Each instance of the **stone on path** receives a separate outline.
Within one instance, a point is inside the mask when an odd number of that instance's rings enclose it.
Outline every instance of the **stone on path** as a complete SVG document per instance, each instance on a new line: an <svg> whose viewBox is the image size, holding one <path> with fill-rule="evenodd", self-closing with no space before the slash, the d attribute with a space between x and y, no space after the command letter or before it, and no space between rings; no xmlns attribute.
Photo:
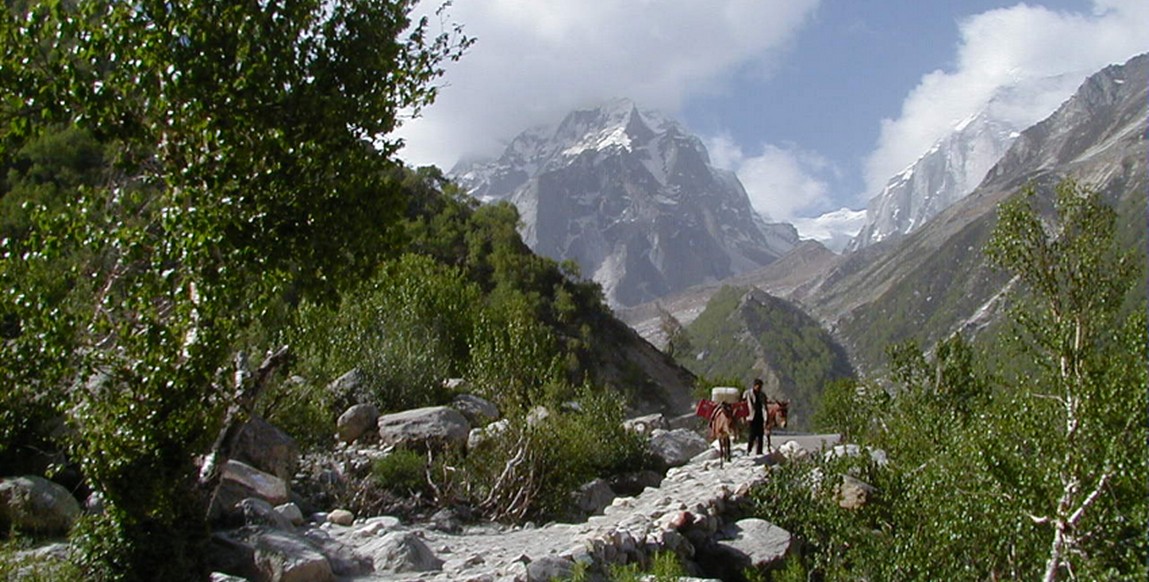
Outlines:
<svg viewBox="0 0 1149 582"><path fill-rule="evenodd" d="M440 570L445 562L437 557L420 537L411 532L392 532L369 542L362 547L360 551L368 553L373 557L376 572L391 572L395 573L412 572L427 572Z"/></svg>
<svg viewBox="0 0 1149 582"><path fill-rule="evenodd" d="M707 441L695 432L687 429L675 429L670 431L658 430L653 431L649 444L652 452L658 458L667 466L672 467L684 465L697 455L705 451L708 446Z"/></svg>
<svg viewBox="0 0 1149 582"><path fill-rule="evenodd" d="M712 546L708 548L703 563L709 563L724 578L732 575L737 576L747 568L766 569L780 565L790 550L793 538L789 532L765 520L754 518L747 518L722 528L717 534L718 538Z"/></svg>

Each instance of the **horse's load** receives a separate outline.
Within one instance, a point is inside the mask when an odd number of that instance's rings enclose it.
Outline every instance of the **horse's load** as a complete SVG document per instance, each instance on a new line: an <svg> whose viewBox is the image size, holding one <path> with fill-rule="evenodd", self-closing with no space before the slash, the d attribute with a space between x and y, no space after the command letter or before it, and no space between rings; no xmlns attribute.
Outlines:
<svg viewBox="0 0 1149 582"><path fill-rule="evenodd" d="M749 416L749 409L745 401L741 398L741 394L739 389L735 387L715 387L711 389L711 399L706 399L700 400L696 406L695 414L700 417L710 419L716 409L722 404L727 404L731 406L734 417L740 419Z"/></svg>
<svg viewBox="0 0 1149 582"><path fill-rule="evenodd" d="M719 403L723 402L731 404L735 404L741 400L741 391L735 387L713 387L711 390L711 400Z"/></svg>

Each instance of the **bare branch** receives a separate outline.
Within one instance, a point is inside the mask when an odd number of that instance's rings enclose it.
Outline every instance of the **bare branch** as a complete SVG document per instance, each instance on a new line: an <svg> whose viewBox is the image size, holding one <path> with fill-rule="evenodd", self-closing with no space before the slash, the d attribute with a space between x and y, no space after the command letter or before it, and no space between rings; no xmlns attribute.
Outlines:
<svg viewBox="0 0 1149 582"><path fill-rule="evenodd" d="M1099 480L1097 485L1089 495L1083 500L1081 504L1069 517L1067 521L1069 525L1074 526L1081 518L1086 510L1097 500L1113 474L1113 471L1106 471Z"/></svg>

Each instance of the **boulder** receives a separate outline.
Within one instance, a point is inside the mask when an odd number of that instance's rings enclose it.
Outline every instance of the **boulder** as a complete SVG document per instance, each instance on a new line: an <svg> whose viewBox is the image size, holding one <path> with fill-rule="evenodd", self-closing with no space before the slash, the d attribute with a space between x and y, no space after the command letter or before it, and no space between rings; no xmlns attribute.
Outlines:
<svg viewBox="0 0 1149 582"><path fill-rule="evenodd" d="M497 420L501 417L498 407L493 403L480 397L469 394L460 394L454 398L450 406L458 411L474 426L481 426Z"/></svg>
<svg viewBox="0 0 1149 582"><path fill-rule="evenodd" d="M372 404L357 404L347 409L337 420L337 438L344 443L352 443L368 432L371 427L376 425L380 415L378 408Z"/></svg>
<svg viewBox="0 0 1149 582"><path fill-rule="evenodd" d="M841 508L853 510L858 509L865 505L876 493L877 489L871 485L849 475L843 475L841 483L837 484L836 497L838 504Z"/></svg>
<svg viewBox="0 0 1149 582"><path fill-rule="evenodd" d="M284 517L291 523L296 526L303 524L304 520L303 512L297 504L293 502L289 502L275 507L275 511Z"/></svg>
<svg viewBox="0 0 1149 582"><path fill-rule="evenodd" d="M62 486L39 476L28 476L0 478L0 526L5 532L12 526L23 532L49 535L66 534L81 513L80 503Z"/></svg>
<svg viewBox="0 0 1149 582"><path fill-rule="evenodd" d="M652 453L665 465L669 467L681 466L688 462L695 456L705 451L708 446L707 441L695 432L687 429L675 429L670 431L658 430L653 431L649 444Z"/></svg>
<svg viewBox="0 0 1149 582"><path fill-rule="evenodd" d="M253 416L242 429L236 442L231 458L273 475L288 483L294 475L300 459L300 448L293 438L261 418Z"/></svg>
<svg viewBox="0 0 1149 582"><path fill-rule="evenodd" d="M538 426L543 422L550 417L551 413L547 407L539 405L534 407L527 412L526 419L527 424L532 427Z"/></svg>
<svg viewBox="0 0 1149 582"><path fill-rule="evenodd" d="M668 430L670 428L666 418L660 413L648 415L629 419L623 422L624 429L645 436L650 436L652 432L656 429Z"/></svg>
<svg viewBox="0 0 1149 582"><path fill-rule="evenodd" d="M453 408L442 406L415 409L381 416L378 421L381 444L407 447L416 450L441 450L449 448L464 449L471 429L470 424L462 414Z"/></svg>
<svg viewBox="0 0 1149 582"><path fill-rule="evenodd" d="M469 433L467 441L467 450L473 450L490 438L506 430L509 426L509 422L505 419L501 419L490 424L484 427L473 428Z"/></svg>
<svg viewBox="0 0 1149 582"><path fill-rule="evenodd" d="M436 556L420 537L411 532L391 532L362 546L361 550L371 554L376 572L389 572L393 573L410 572L425 572L442 570L444 561Z"/></svg>
<svg viewBox="0 0 1149 582"><path fill-rule="evenodd" d="M334 574L338 577L353 577L366 575L372 573L374 569L371 558L360 555L350 546L334 539L325 530L318 528L311 528L303 533L304 537L325 556Z"/></svg>
<svg viewBox="0 0 1149 582"><path fill-rule="evenodd" d="M327 522L338 525L345 526L349 526L353 525L355 517L351 511L344 509L336 509L327 514Z"/></svg>
<svg viewBox="0 0 1149 582"><path fill-rule="evenodd" d="M274 582L334 582L335 576L331 566L323 554L303 537L296 534L277 530L263 530L247 540L253 548L253 556L258 579Z"/></svg>
<svg viewBox="0 0 1149 582"><path fill-rule="evenodd" d="M572 559L554 555L549 555L530 561L527 565L527 574L526 578L528 582L548 582L552 580L566 580L571 578L574 570L575 563Z"/></svg>
<svg viewBox="0 0 1149 582"><path fill-rule="evenodd" d="M233 512L242 500L249 498L261 499L273 505L283 504L289 501L288 483L274 475L260 471L249 465L232 459L224 465L220 483L210 511L210 517L214 519Z"/></svg>
<svg viewBox="0 0 1149 582"><path fill-rule="evenodd" d="M326 386L326 391L333 396L335 403L340 404L345 407L359 403L368 402L372 399L366 376L360 369L354 368L332 381Z"/></svg>
<svg viewBox="0 0 1149 582"><path fill-rule="evenodd" d="M296 533L259 526L246 526L235 530L214 533L208 555L208 565L214 571L239 577L243 579L273 582L334 582L335 576L325 556L307 539Z"/></svg>
<svg viewBox="0 0 1149 582"><path fill-rule="evenodd" d="M261 525L280 530L289 531L294 530L294 525L291 520L280 513L267 501L255 498L246 498L239 502L237 508L243 515L245 525Z"/></svg>
<svg viewBox="0 0 1149 582"><path fill-rule="evenodd" d="M598 514L613 501L616 495L609 484L604 479L595 479L583 485L572 495L574 505L582 515L593 515Z"/></svg>
<svg viewBox="0 0 1149 582"><path fill-rule="evenodd" d="M789 532L765 520L754 518L747 518L722 528L717 532L715 542L707 547L704 556L700 560L709 572L716 573L724 580L732 576L739 577L746 568L767 569L780 566L791 549L792 537Z"/></svg>

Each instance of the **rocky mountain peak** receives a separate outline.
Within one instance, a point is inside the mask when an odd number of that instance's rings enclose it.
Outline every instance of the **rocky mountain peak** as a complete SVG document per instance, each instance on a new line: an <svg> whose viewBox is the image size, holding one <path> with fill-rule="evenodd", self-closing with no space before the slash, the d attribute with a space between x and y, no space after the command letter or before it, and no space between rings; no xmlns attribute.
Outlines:
<svg viewBox="0 0 1149 582"><path fill-rule="evenodd" d="M882 192L870 200L867 210L866 224L846 248L852 251L911 233L937 214L974 190L988 171L1007 150L1018 135L1018 128L993 114L993 107L988 107L955 124L952 132L942 137L913 164L889 180Z"/></svg>
<svg viewBox="0 0 1149 582"><path fill-rule="evenodd" d="M535 127L516 136L497 160L458 166L450 174L472 195L484 201L508 200L517 206L523 219L522 236L535 252L559 260L571 259L603 286L608 301L615 307L640 303L695 284L714 281L770 263L797 244L797 231L790 225L767 223L751 206L747 194L735 175L712 167L704 144L677 122L656 111L643 109L629 99L617 99L596 107L572 111L555 125Z"/></svg>

